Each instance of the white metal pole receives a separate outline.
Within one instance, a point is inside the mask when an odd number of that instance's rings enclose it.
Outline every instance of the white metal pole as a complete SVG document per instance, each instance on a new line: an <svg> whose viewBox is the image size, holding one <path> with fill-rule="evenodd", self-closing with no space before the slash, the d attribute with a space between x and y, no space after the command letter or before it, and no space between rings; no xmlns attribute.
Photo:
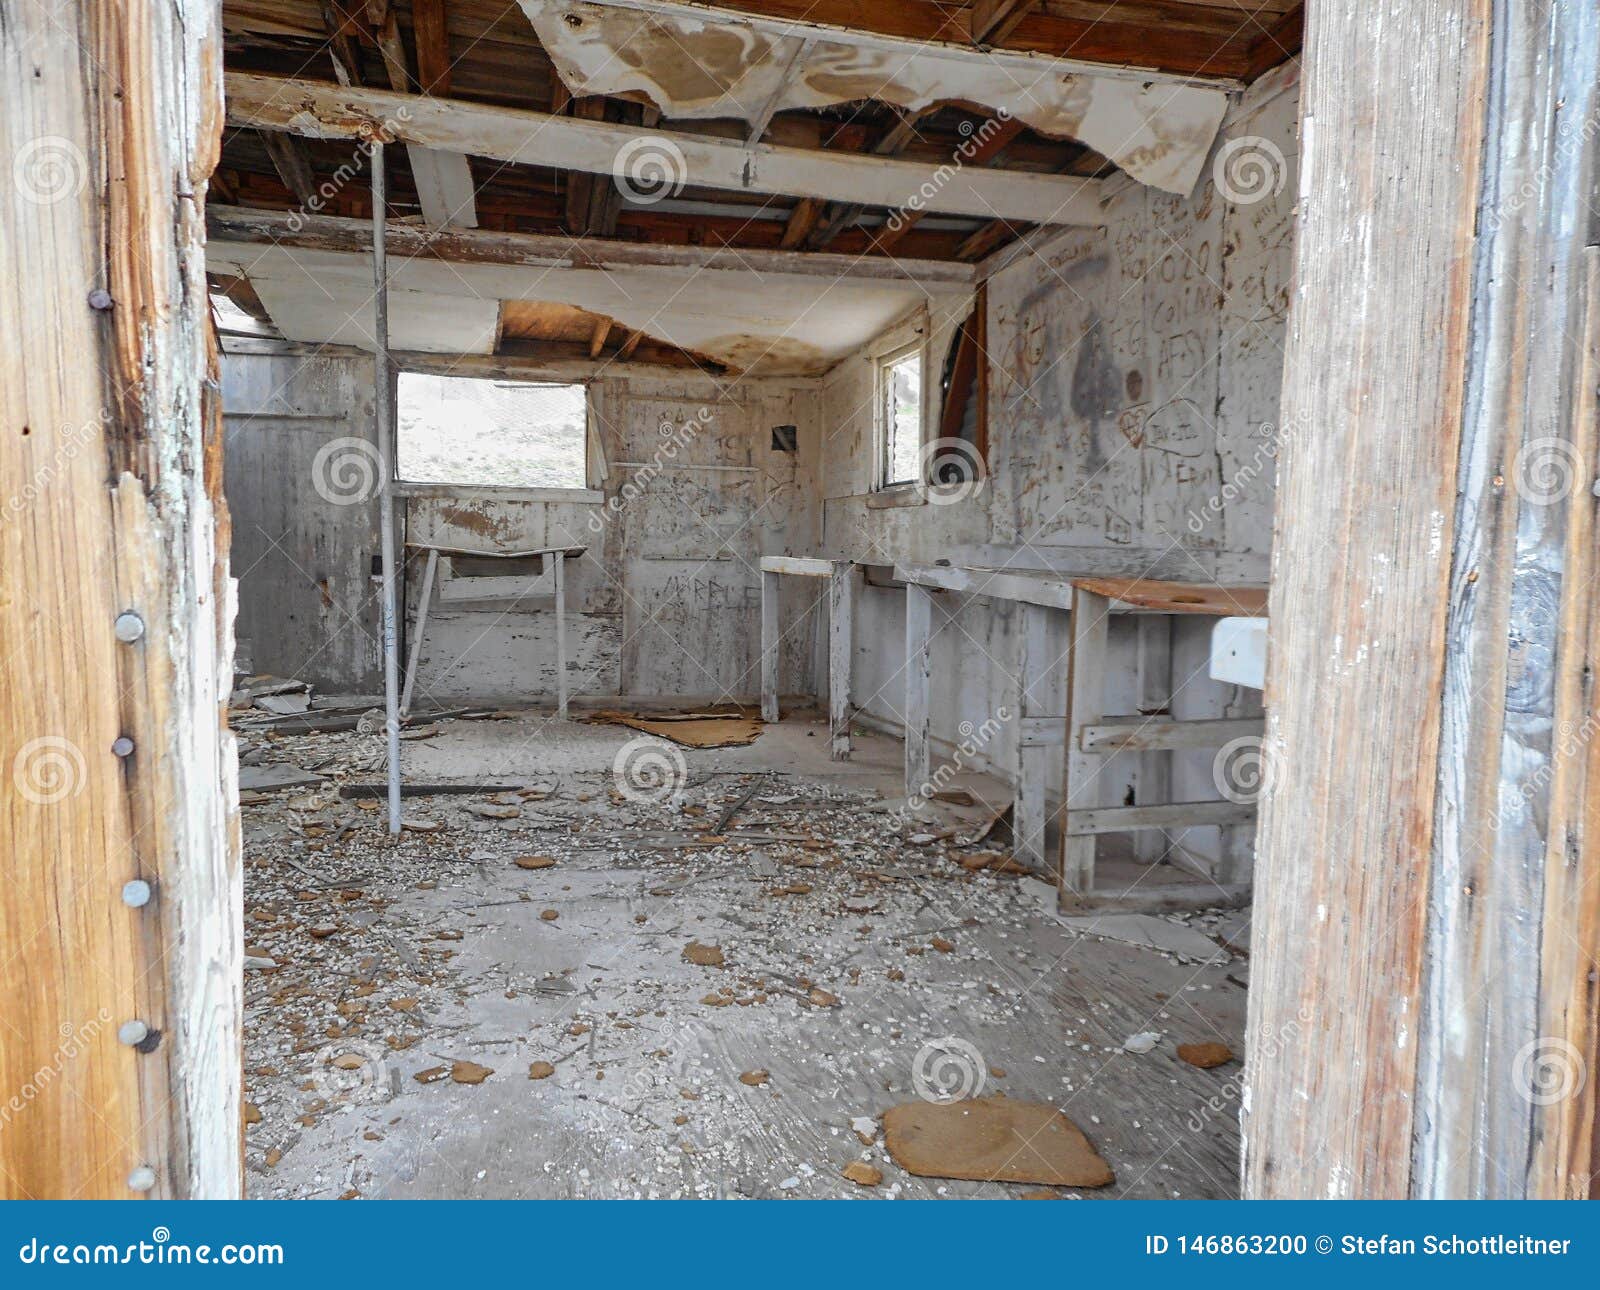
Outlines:
<svg viewBox="0 0 1600 1290"><path fill-rule="evenodd" d="M386 178L383 141L375 139L370 150L375 292L375 417L381 465L380 509L382 592L382 642L384 666L388 789L388 829L393 836L401 832L400 703L397 640L397 612L394 489L395 424L389 351L387 281L385 244Z"/></svg>

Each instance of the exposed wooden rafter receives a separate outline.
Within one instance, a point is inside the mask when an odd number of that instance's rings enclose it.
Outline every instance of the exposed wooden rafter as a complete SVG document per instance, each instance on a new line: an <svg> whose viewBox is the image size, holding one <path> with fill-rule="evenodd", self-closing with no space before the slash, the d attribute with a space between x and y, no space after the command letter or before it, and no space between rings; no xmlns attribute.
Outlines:
<svg viewBox="0 0 1600 1290"><path fill-rule="evenodd" d="M704 248L539 234L503 233L485 230L431 229L396 224L386 235L391 254L398 257L424 256L454 262L601 269L644 266L899 281L943 285L968 285L976 280L973 266L953 262L744 248ZM365 253L371 250L371 229L364 220L212 205L207 208L208 237L214 241Z"/></svg>
<svg viewBox="0 0 1600 1290"><path fill-rule="evenodd" d="M262 131L262 140L280 178L301 205L308 206L313 202L316 186L314 174L304 143L298 138L273 131Z"/></svg>
<svg viewBox="0 0 1600 1290"><path fill-rule="evenodd" d="M967 15L972 42L981 45L1002 45L1028 15L1040 7L1040 0L973 0Z"/></svg>
<svg viewBox="0 0 1600 1290"><path fill-rule="evenodd" d="M514 162L610 174L623 147L636 144L639 127L324 83L233 72L225 78L230 121L237 125L281 130L322 138L355 138L377 126L394 138L432 148ZM651 136L681 170L683 183L736 191L816 197L896 208L916 193L927 210L1001 217L1034 223L1095 224L1103 219L1098 181L972 167L941 176L939 166L838 152L740 143L701 135L662 132Z"/></svg>

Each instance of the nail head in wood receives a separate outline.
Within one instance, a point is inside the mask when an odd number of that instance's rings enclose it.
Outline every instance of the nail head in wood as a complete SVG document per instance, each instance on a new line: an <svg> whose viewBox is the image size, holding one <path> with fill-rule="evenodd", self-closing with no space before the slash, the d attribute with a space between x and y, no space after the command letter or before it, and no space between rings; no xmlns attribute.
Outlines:
<svg viewBox="0 0 1600 1290"><path fill-rule="evenodd" d="M102 288L95 288L88 294L87 301L90 307L98 311L108 311L114 307L114 302L109 292Z"/></svg>
<svg viewBox="0 0 1600 1290"><path fill-rule="evenodd" d="M123 885L121 896L124 904L131 908L142 908L150 902L152 895L152 890L149 883L143 880L131 880Z"/></svg>
<svg viewBox="0 0 1600 1290"><path fill-rule="evenodd" d="M133 611L124 611L115 619L114 628L116 638L123 643L132 643L141 639L145 631L145 626L141 617Z"/></svg>
<svg viewBox="0 0 1600 1290"><path fill-rule="evenodd" d="M144 1041L149 1035L149 1027L142 1020L132 1019L121 1024L118 1029L117 1034L119 1042L131 1047L136 1047Z"/></svg>
<svg viewBox="0 0 1600 1290"><path fill-rule="evenodd" d="M131 755L135 749L134 741L125 734L117 737L112 746L113 754L120 758L125 758Z"/></svg>
<svg viewBox="0 0 1600 1290"><path fill-rule="evenodd" d="M127 1185L130 1190L136 1192L148 1192L154 1188L156 1181L156 1175L154 1170L148 1166L140 1166L131 1172L127 1180Z"/></svg>

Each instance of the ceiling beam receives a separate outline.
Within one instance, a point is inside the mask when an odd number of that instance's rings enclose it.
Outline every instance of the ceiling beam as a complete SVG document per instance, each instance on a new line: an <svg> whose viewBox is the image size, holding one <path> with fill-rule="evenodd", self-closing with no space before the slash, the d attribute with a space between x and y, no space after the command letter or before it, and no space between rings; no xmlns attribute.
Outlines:
<svg viewBox="0 0 1600 1290"><path fill-rule="evenodd" d="M451 262L601 270L645 267L917 282L929 285L970 285L977 279L973 266L954 262L743 248L707 248L550 235L454 229L430 229L395 223L386 231L386 249L397 258L420 256ZM371 251L371 228L368 220L233 207L210 203L206 210L208 238L215 242L244 243L320 250L367 253Z"/></svg>
<svg viewBox="0 0 1600 1290"><path fill-rule="evenodd" d="M416 48L418 82L423 93L441 97L449 97L451 81L451 62L449 52L444 0L412 0L413 37Z"/></svg>
<svg viewBox="0 0 1600 1290"><path fill-rule="evenodd" d="M1001 45L1010 37L1022 20L1039 7L1039 0L973 0L968 16L971 40L978 45Z"/></svg>
<svg viewBox="0 0 1600 1290"><path fill-rule="evenodd" d="M1305 17L1305 9L1303 4L1286 13L1249 45L1247 78L1253 80L1300 52L1303 44Z"/></svg>
<svg viewBox="0 0 1600 1290"><path fill-rule="evenodd" d="M1103 222L1099 181L994 169L966 168L837 152L745 143L692 134L660 132L641 137L638 126L554 116L544 113L301 80L235 72L225 77L229 121L234 125L286 131L316 138L357 138L376 129L385 136L433 148L516 163L605 174L644 147L656 148L682 183L735 191L822 198L895 208L914 203L918 209L1048 224L1093 225Z"/></svg>
<svg viewBox="0 0 1600 1290"><path fill-rule="evenodd" d="M306 147L300 138L271 131L262 131L262 138L269 156L281 180L302 206L312 206L315 195L316 183Z"/></svg>
<svg viewBox="0 0 1600 1290"><path fill-rule="evenodd" d="M430 226L476 227L475 185L466 154L435 150L412 144L407 146L407 157L423 218ZM415 79L410 73L410 61L399 30L397 18L388 0L368 0L367 10L393 91L407 95ZM440 54L436 47L430 51L430 70L436 73ZM438 17L439 28L436 39L444 37L442 5ZM443 56L445 81L448 85L448 53Z"/></svg>

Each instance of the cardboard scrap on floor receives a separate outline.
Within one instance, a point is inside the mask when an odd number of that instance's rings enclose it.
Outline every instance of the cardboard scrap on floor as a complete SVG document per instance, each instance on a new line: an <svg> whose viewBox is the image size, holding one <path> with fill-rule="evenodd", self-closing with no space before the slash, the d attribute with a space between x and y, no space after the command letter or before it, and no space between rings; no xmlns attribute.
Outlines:
<svg viewBox="0 0 1600 1290"><path fill-rule="evenodd" d="M750 745L762 734L763 724L758 718L737 713L667 714L647 717L616 711L606 710L589 714L592 721L621 725L663 738L685 747L704 749Z"/></svg>
<svg viewBox="0 0 1600 1290"><path fill-rule="evenodd" d="M1013 1182L1053 1186L1099 1188L1114 1182L1114 1173L1075 1124L1050 1105L1019 1101L999 1095L953 1103L910 1102L892 1108L883 1115L885 1146L896 1163L916 1176L961 1180Z"/></svg>

